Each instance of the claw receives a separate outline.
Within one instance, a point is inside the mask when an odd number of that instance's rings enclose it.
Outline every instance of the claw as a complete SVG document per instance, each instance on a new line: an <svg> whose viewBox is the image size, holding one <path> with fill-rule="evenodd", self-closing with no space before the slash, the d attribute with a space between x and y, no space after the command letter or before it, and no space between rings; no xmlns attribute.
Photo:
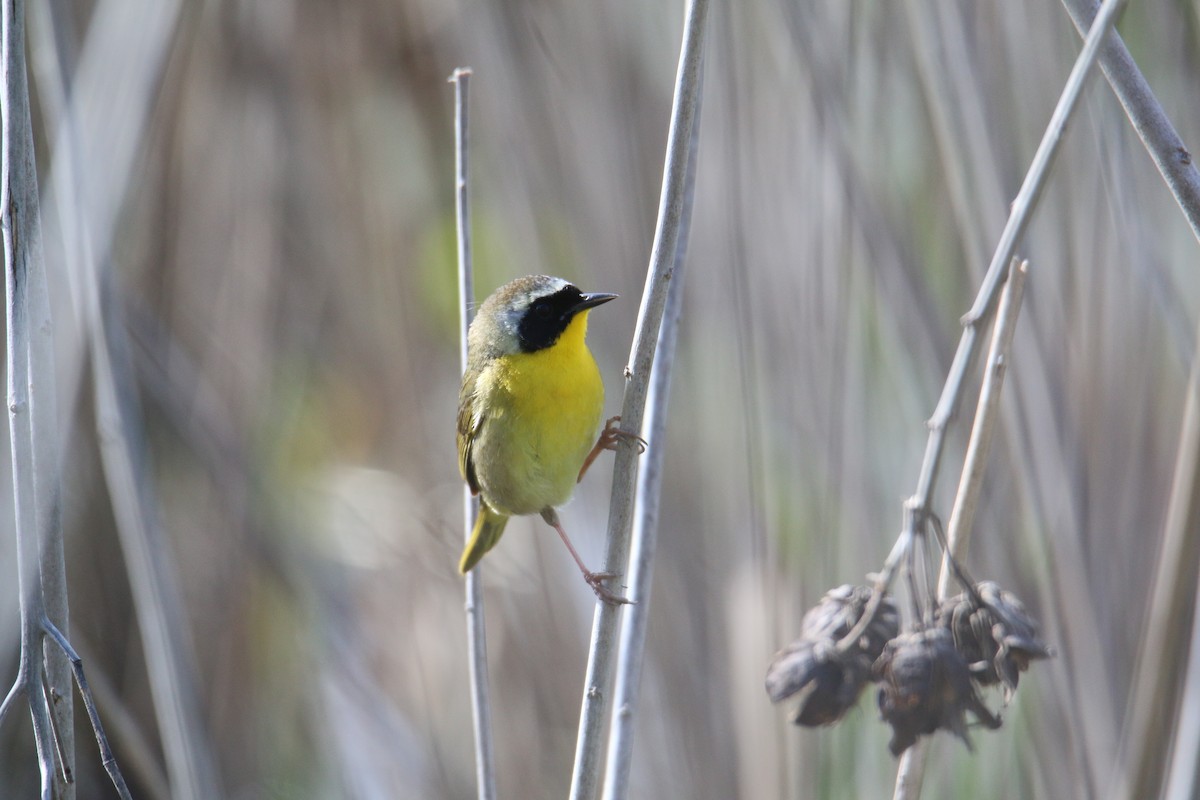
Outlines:
<svg viewBox="0 0 1200 800"><path fill-rule="evenodd" d="M614 593L605 586L603 582L616 577L614 573L606 572L584 572L585 580L600 600L611 605L618 606L624 604L634 604L635 601L630 600Z"/></svg>
<svg viewBox="0 0 1200 800"><path fill-rule="evenodd" d="M637 445L639 454L644 453L648 446L646 440L636 434L622 429L616 426L622 418L617 414L607 420L597 443L597 447L607 450L615 450L619 442L628 441Z"/></svg>
<svg viewBox="0 0 1200 800"><path fill-rule="evenodd" d="M648 446L646 440L636 434L616 427L622 417L618 415L608 419L594 446L587 456L581 467L577 478L577 482L581 481L585 473L601 452L606 450L615 451L620 441L627 441L633 443L637 446L639 454L645 453Z"/></svg>

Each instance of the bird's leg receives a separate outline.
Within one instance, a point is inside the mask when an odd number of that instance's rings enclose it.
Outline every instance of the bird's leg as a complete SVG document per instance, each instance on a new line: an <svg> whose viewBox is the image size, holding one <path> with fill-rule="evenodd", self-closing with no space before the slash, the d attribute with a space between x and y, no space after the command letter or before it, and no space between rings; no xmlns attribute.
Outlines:
<svg viewBox="0 0 1200 800"><path fill-rule="evenodd" d="M615 573L603 572L593 572L588 570L570 540L562 525L554 508L549 506L541 512L542 518L557 531L579 568L585 580L599 599L611 605L630 604L634 602L614 593L604 585L604 581L615 577Z"/></svg>
<svg viewBox="0 0 1200 800"><path fill-rule="evenodd" d="M640 455L646 451L647 443L643 438L631 432L618 428L617 424L621 419L619 415L608 419L594 446L585 459L578 474L577 483L581 481L589 467L604 450L615 451L618 443L622 440L630 441L636 443Z"/></svg>

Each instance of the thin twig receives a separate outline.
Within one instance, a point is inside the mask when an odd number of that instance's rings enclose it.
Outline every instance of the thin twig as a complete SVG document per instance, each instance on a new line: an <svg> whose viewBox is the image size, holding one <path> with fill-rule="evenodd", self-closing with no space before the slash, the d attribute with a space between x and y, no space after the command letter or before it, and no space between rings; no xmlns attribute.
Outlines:
<svg viewBox="0 0 1200 800"><path fill-rule="evenodd" d="M1019 192L1013 203L1013 210L1003 231L975 303L966 316L967 321L980 319L992 302L1018 242L1022 238L1045 185L1069 121L1098 56L1099 48L1124 7L1126 0L1106 0L1085 40L1084 45L1071 71Z"/></svg>
<svg viewBox="0 0 1200 800"><path fill-rule="evenodd" d="M110 740L121 752L122 774L128 772L139 789L139 800L170 800L171 796L168 779L159 752L158 745L127 705L101 665L77 635L72 644L76 653L89 667L87 682L94 697L97 710L105 721L105 730Z"/></svg>
<svg viewBox="0 0 1200 800"><path fill-rule="evenodd" d="M21 650L17 681L3 707L10 708L10 700L21 694L27 700L32 717L41 779L41 797L48 800L53 796L56 781L55 752L49 708L42 687L45 664L40 621L44 615L38 522L39 498L35 473L32 395L33 368L53 370L53 364L32 364L30 283L34 274L43 270L37 182L25 60L25 12L23 0L6 0L3 5L2 64L4 97L0 109L0 224L2 228L6 279L8 405L21 629Z"/></svg>
<svg viewBox="0 0 1200 800"><path fill-rule="evenodd" d="M58 783L54 793L56 797L61 795L64 788L69 789L74 794L74 774L73 769L66 758L65 743L60 729L53 713L48 716L54 748L55 763L58 767L56 776ZM50 686L47 674L48 670L44 670L41 685L39 689L42 695L42 701L48 709L53 709L56 704L56 697L60 699L64 696L59 694ZM72 752L70 761L74 761Z"/></svg>
<svg viewBox="0 0 1200 800"><path fill-rule="evenodd" d="M496 797L496 783L488 677L485 616L481 586L482 565L478 565L465 576L465 607L476 768L477 796L482 800L491 800ZM473 314L474 297L468 183L468 93L471 70L467 68L456 68L449 80L455 85L455 137L456 169L455 192L457 229L458 272L460 319L460 356L462 371L466 372L468 360L468 333ZM478 512L478 501L464 483L464 540L469 542Z"/></svg>
<svg viewBox="0 0 1200 800"><path fill-rule="evenodd" d="M90 688L84 670L82 660L60 630L48 619L44 619L42 626L44 631L58 646L69 661L95 735L101 758L101 763L122 800L131 800L130 794L108 741Z"/></svg>
<svg viewBox="0 0 1200 800"><path fill-rule="evenodd" d="M1160 796L1167 800L1190 800L1198 796L1196 761L1196 753L1200 751L1200 608L1196 607L1196 597L1193 591L1192 622L1185 675L1178 693L1178 721L1173 732L1174 736L1168 761L1166 748L1158 754L1164 765L1161 778L1162 794L1147 795L1141 794L1135 796ZM1191 504L1194 508L1198 505L1194 499ZM1193 447L1193 464L1196 451Z"/></svg>
<svg viewBox="0 0 1200 800"><path fill-rule="evenodd" d="M16 703L24 694L26 687L22 680L17 679L10 688L2 703L0 703L0 725L5 720L8 714L16 705Z"/></svg>
<svg viewBox="0 0 1200 800"><path fill-rule="evenodd" d="M56 353L46 263L31 272L29 288L31 313L30 368L37 371L30 383L30 421L32 426L35 492L38 499L37 513L40 551L40 574L45 614L59 630L69 632L69 611L61 502L62 488ZM60 649L46 645L44 652L46 679L50 689L48 702L55 734L60 766L56 795L61 800L75 800L76 788L73 777L75 769L74 713L71 664ZM41 53L46 41L62 31L54 28L50 4L37 3L29 10L40 14L41 25L33 25L34 38L31 51ZM51 105L60 109L65 105L65 82L57 75L51 86L38 82L43 125L52 114ZM58 67L57 48L48 48L49 59ZM61 275L55 274L56 286L66 285ZM58 18L65 17L60 8Z"/></svg>
<svg viewBox="0 0 1200 800"><path fill-rule="evenodd" d="M1180 207L1196 238L1200 240L1200 174L1190 153L1161 106L1118 33L1114 32L1100 48L1099 61L1102 70L1138 135ZM1094 0L1062 0L1080 34L1093 27L1098 5Z"/></svg>
<svg viewBox="0 0 1200 800"><path fill-rule="evenodd" d="M964 562L982 484L983 473L997 419L999 397L1007 367L1028 268L1028 261L1013 260L998 307L991 345L986 362L974 421L969 439L959 484L948 525L946 550L938 583L937 597L940 602L948 596L951 578L955 577L952 562Z"/></svg>
<svg viewBox="0 0 1200 800"><path fill-rule="evenodd" d="M688 149L699 93L698 77L708 0L688 0L668 138L658 219L648 272L632 348L622 408L622 426L628 431L641 432L645 406L668 287L672 276L685 198ZM595 796L599 781L604 743L603 726L609 708L608 693L612 680L619 609L613 605L597 601L591 640L570 796L574 800L589 800ZM618 448L615 461L604 571L623 576L627 568L637 469L638 449L628 440Z"/></svg>
<svg viewBox="0 0 1200 800"><path fill-rule="evenodd" d="M1004 269L1012 259L1016 244L1023 235L1033 214L1061 142L1105 33L1111 28L1125 0L1106 0L1069 76L1018 194L972 308L961 318L964 329L937 406L928 422L929 434L915 494L905 501L902 530L882 569L875 578L876 595L887 591L914 538L924 529L945 447L947 429L959 406L970 365L975 361L982 343L979 333L981 322L992 307L1000 287ZM857 640L873 620L881 598L873 597L859 622L839 644L839 649Z"/></svg>
<svg viewBox="0 0 1200 800"><path fill-rule="evenodd" d="M66 264L77 309L85 321L92 368L94 400L101 459L129 577L165 759L174 796L199 799L219 796L219 780L200 714L187 626L173 560L167 548L149 468L123 313L114 286L109 252L117 215L145 127L153 93L178 16L179 2L108 0L97 6L67 105L62 110L50 183L55 202L47 202L48 214L57 213L64 242L56 255ZM114 93L111 75L116 73L131 77Z"/></svg>
<svg viewBox="0 0 1200 800"><path fill-rule="evenodd" d="M1118 752L1118 797L1158 797L1180 709L1181 672L1187 661L1180 657L1188 644L1178 637L1179 621L1187 618L1196 601L1197 560L1200 555L1200 346L1196 348L1188 383L1170 494L1140 646L1126 705L1126 717ZM1196 340L1200 344L1200 328Z"/></svg>
<svg viewBox="0 0 1200 800"><path fill-rule="evenodd" d="M1000 300L976 411L950 520L937 595L938 600L944 600L948 594L951 578L955 577L956 567L965 557L982 481L983 471L997 420L998 404L1021 303L1028 261L1018 262L1014 259ZM893 800L919 797L924 776L924 763L928 755L928 744L921 740L905 751L898 766Z"/></svg>
<svg viewBox="0 0 1200 800"><path fill-rule="evenodd" d="M979 349L978 325L993 303L1004 268L1013 256L1016 245L1024 233L1049 175L1049 171L1085 83L1098 56L1100 46L1111 29L1124 5L1124 0L1105 0L1085 40L1084 47L1077 58L1021 187L975 302L963 319L964 331L939 403L929 422L930 434L916 494L906 504L905 524L921 524L928 511L944 445L946 428L961 399L965 376ZM909 748L901 758L893 800L910 800L919 796L922 770L911 763L915 759L924 759L925 747ZM872 621L865 612L852 634ZM899 540L910 540L916 533L905 528Z"/></svg>
<svg viewBox="0 0 1200 800"><path fill-rule="evenodd" d="M674 260L674 276L669 285L647 399L646 428L647 452L639 471L635 504L638 512L633 524L629 579L629 597L636 603L629 608L620 632L614 694L614 714L609 733L608 756L603 792L605 800L622 800L630 795L628 788L633 749L635 709L638 703L648 621L666 439L667 410L682 303L684 270L694 195L695 173L698 153L700 109L702 103L703 59L697 88L698 98L689 141L683 207Z"/></svg>
<svg viewBox="0 0 1200 800"><path fill-rule="evenodd" d="M998 403L1008 362L1029 263L1013 259L1000 301L976 411L950 520L948 534L942 542L944 548L942 568L938 583L937 600L947 598L951 577L961 580L968 591L979 599L974 587L968 583L959 565L965 557L982 483L983 471L997 419ZM894 796L895 800L919 797L928 750L927 740L919 739L916 744L906 750L898 767ZM936 517L930 516L935 531L942 540Z"/></svg>

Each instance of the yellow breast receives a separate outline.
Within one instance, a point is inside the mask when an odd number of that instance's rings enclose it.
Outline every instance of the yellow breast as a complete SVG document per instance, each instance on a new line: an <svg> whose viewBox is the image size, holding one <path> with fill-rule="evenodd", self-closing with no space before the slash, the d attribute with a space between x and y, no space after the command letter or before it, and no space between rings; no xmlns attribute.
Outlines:
<svg viewBox="0 0 1200 800"><path fill-rule="evenodd" d="M603 385L596 363L585 343L587 311L576 316L553 346L531 353L520 353L498 357L481 374L477 382L476 416L481 418L472 449L476 476L485 502L499 512L512 515L532 514L565 503L573 492L580 467L595 441L603 409Z"/></svg>

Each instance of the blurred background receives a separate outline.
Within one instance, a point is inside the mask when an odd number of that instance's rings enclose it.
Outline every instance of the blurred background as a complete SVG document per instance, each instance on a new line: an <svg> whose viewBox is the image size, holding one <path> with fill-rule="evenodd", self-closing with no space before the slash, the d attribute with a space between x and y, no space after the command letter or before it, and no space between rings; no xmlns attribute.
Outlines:
<svg viewBox="0 0 1200 800"><path fill-rule="evenodd" d="M607 414L616 414L654 228L683 3L437 0L53 0L29 3L32 95L58 347L71 627L135 798L172 797L129 548L114 521L121 494L105 476L87 317L69 279L70 212L88 229L129 365L120 383L137 404L140 488L160 555L154 563L194 695L194 725L215 795L231 798L469 798L475 792L461 577L455 571L463 537L453 430L459 378L454 247L452 69L472 66L472 188L477 298L514 276L543 271L622 297L591 316L590 341L608 385ZM914 491L932 414L968 308L1081 41L1059 2L755 2L712 4L696 196L666 453L666 482L633 769L633 798L889 797L896 769L871 689L838 727L798 730L763 692L765 665L826 590L879 569L902 525L902 501ZM1200 300L1197 243L1103 78L1091 80L1021 252L1032 264L968 569L1018 592L1059 657L1033 666L996 732L973 731L974 753L945 733L931 742L926 798L1101 797L1114 785L1174 467ZM564 797L569 784L594 600L560 542L540 520L515 520L483 568L501 797ZM1131 3L1119 29L1185 141L1200 141L1200 2ZM561 515L588 564L601 564L612 458L605 455ZM37 767L27 713L0 730L0 797L36 797ZM0 537L1 674L15 674L19 636L11 522ZM79 798L114 796L77 710ZM947 519L967 430L954 424L935 507ZM76 142L62 137L62 75L79 110ZM79 155L78 182L60 180L69 151ZM1171 621L1174 639L1191 637L1191 617ZM975 408L975 372L963 408Z"/></svg>

